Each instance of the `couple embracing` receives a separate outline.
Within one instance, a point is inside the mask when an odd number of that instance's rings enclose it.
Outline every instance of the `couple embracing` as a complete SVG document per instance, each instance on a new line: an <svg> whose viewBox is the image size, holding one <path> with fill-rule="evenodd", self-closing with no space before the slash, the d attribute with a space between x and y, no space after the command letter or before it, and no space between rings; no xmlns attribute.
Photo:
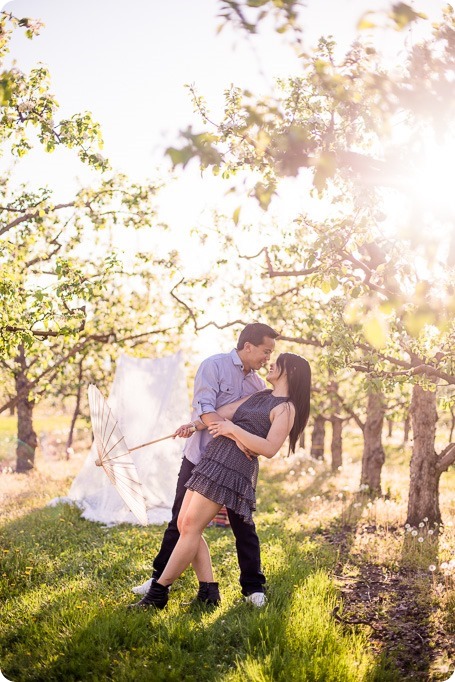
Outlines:
<svg viewBox="0 0 455 682"><path fill-rule="evenodd" d="M274 457L288 436L290 452L294 451L309 416L311 373L310 366L304 358L292 353L283 353L271 364L266 378L273 388L266 389L265 384L255 372L270 362L278 333L266 324L250 323L241 331L236 348L230 352L212 356L203 361L195 377L192 423L180 426L175 435L188 438L179 475L171 520L164 534L160 550L154 560L151 585L144 597L130 608L154 607L165 608L170 586L191 563L200 582L196 602L214 606L220 602L218 583L214 582L209 549L202 535L205 528L222 506L226 506L231 526L235 536L242 592L247 601L259 607L265 604L265 578L261 570L260 547L252 516L254 509L259 456Z"/></svg>

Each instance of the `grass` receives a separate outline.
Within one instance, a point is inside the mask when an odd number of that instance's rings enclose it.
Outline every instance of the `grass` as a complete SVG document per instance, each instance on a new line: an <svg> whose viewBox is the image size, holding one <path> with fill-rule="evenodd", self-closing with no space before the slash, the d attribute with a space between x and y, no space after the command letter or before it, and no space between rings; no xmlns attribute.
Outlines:
<svg viewBox="0 0 455 682"><path fill-rule="evenodd" d="M196 581L191 569L172 587L168 608L163 611L130 612L125 607L135 599L129 587L144 581L150 574L150 563L160 543L163 527L104 526L82 520L77 509L68 505L44 506L55 495L63 494L84 458L79 454L68 462L53 453L37 457L37 469L28 475L7 473L0 475L2 502L0 585L0 670L13 682L26 680L67 681L107 680L121 681L326 682L422 680L447 680L454 668L450 641L455 633L455 589L450 564L455 548L455 472L448 472L441 485L441 505L446 526L440 535L429 535L425 525L416 536L402 528L405 516L406 458L399 447L389 446L389 462L383 475L388 497L373 501L357 493L359 475L358 444L347 440L344 470L332 476L327 465L307 459L304 454L263 462L256 519L268 583L268 606L258 611L243 602L238 587L238 570L232 533L228 529L211 528L206 531L223 597L222 606L212 611L190 610L185 604L195 595Z"/></svg>

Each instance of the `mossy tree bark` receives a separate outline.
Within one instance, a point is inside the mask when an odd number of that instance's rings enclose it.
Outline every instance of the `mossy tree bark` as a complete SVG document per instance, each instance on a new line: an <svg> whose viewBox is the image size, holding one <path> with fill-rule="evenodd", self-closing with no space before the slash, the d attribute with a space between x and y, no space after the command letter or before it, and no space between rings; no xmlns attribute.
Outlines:
<svg viewBox="0 0 455 682"><path fill-rule="evenodd" d="M411 526L416 526L425 519L428 526L441 523L441 516L439 502L439 483L441 474L449 468L455 461L455 443L451 443L438 455L435 450L435 439L436 425L438 417L436 407L436 395L435 391L424 390L420 385L414 385L411 406L411 414L414 445L410 465L410 482L407 521Z"/></svg>
<svg viewBox="0 0 455 682"><path fill-rule="evenodd" d="M317 459L323 460L324 456L325 438L325 418L321 415L317 415L314 420L314 422L311 440L311 450L310 452L311 456Z"/></svg>
<svg viewBox="0 0 455 682"><path fill-rule="evenodd" d="M382 443L382 433L384 420L385 408L383 396L380 392L370 390L368 394L367 415L363 431L364 437L364 445L362 461L361 484L368 486L370 492L379 495L381 494L381 475L382 469L385 459L385 455Z"/></svg>
<svg viewBox="0 0 455 682"><path fill-rule="evenodd" d="M331 467L332 471L335 472L339 470L342 465L342 433L343 419L333 415L330 420L332 425L331 458L332 456Z"/></svg>
<svg viewBox="0 0 455 682"><path fill-rule="evenodd" d="M37 436L33 426L33 415L34 401L31 395L31 390L30 383L27 376L27 365L25 356L24 347L20 346L18 355L16 359L15 380L16 393L20 397L17 403L17 426L18 442L16 452L16 472L24 472L28 471L34 467L36 447L37 447Z"/></svg>

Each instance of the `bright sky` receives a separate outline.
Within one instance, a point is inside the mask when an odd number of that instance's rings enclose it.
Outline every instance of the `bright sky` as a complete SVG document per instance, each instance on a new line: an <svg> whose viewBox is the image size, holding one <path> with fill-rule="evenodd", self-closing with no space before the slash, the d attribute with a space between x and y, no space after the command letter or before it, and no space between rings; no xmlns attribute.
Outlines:
<svg viewBox="0 0 455 682"><path fill-rule="evenodd" d="M12 43L11 55L23 71L40 61L50 68L53 91L61 105L61 117L89 109L101 124L105 141L105 152L115 169L126 172L132 179L140 181L156 176L156 169L166 175L171 165L163 156L163 149L177 142L177 133L192 123L195 130L202 127L192 108L185 84L194 83L216 115L221 106L223 90L233 83L257 92L266 90L275 77L289 74L298 65L295 55L283 46L283 38L272 32L247 40L227 27L217 36L219 3L215 0L130 0L126 3L114 0L14 0L3 7L19 17L27 16L40 19L46 24L40 35L31 41L18 36ZM194 162L166 191L162 198L162 216L173 228L173 234L183 235L194 225L210 225L211 209L222 207L226 188L208 174L201 178ZM308 7L303 11L304 45L306 50L315 44L319 36L333 34L343 51L354 38L356 22L365 10L385 9L393 3L383 0L307 0ZM72 152L60 150L49 156L37 150L21 161L17 171L17 179L47 184L55 188L57 201L67 201L74 191L93 177L77 160ZM413 7L435 19L446 2L441 0L418 0ZM278 218L286 220L285 201L281 201ZM3 168L9 158L1 161Z"/></svg>
<svg viewBox="0 0 455 682"><path fill-rule="evenodd" d="M126 3L115 0L14 0L3 7L18 16L39 17L46 25L39 36L31 41L19 36L13 41L11 53L23 71L40 61L49 66L52 78L52 89L60 103L62 116L84 110L91 111L95 119L101 122L105 140L105 152L115 167L126 172L132 177L142 178L153 175L157 166L167 170L169 166L162 153L165 147L176 142L176 132L192 123L201 126L194 114L185 84L194 83L217 113L222 100L222 91L232 83L258 91L264 89L277 76L289 73L298 64L292 52L284 47L282 38L269 30L266 35L247 40L227 27L217 36L219 3L215 0L172 0L130 0ZM388 0L308 0L303 15L305 47L312 47L320 35L333 34L343 50L353 40L357 21L365 10L388 7ZM62 164L55 164L55 157L39 153L41 178L45 178L62 193L70 189L76 174L83 178L85 174L81 165L73 160L74 154L62 152ZM446 4L441 0L419 0L415 7L437 15L437 9ZM23 175L36 159L31 154L26 163L21 163Z"/></svg>

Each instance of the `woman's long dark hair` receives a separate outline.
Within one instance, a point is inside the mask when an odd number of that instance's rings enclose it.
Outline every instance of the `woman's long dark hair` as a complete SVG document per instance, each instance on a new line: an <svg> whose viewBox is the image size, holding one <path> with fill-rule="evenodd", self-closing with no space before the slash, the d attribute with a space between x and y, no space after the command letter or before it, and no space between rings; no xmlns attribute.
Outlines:
<svg viewBox="0 0 455 682"><path fill-rule="evenodd" d="M295 452L296 444L308 421L310 410L311 374L311 369L307 360L299 355L292 353L282 353L277 357L276 364L281 374L286 370L289 392L289 400L294 404L296 413L293 426L289 435L289 452Z"/></svg>

